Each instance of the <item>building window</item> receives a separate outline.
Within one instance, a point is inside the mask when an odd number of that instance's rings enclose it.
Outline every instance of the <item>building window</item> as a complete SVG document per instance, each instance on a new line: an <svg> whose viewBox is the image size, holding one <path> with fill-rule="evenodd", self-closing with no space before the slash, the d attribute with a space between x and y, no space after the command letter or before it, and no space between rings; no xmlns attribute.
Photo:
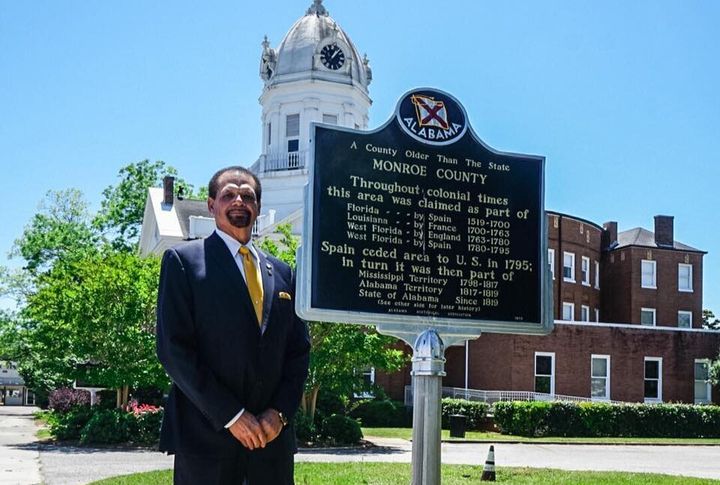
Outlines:
<svg viewBox="0 0 720 485"><path fill-rule="evenodd" d="M595 275L595 288L598 289L600 288L600 266L598 261L594 261Z"/></svg>
<svg viewBox="0 0 720 485"><path fill-rule="evenodd" d="M581 309L581 321L588 322L590 321L590 307L582 304Z"/></svg>
<svg viewBox="0 0 720 485"><path fill-rule="evenodd" d="M338 119L337 115L329 114L323 114L323 123L337 125L338 121Z"/></svg>
<svg viewBox="0 0 720 485"><path fill-rule="evenodd" d="M610 400L610 355L593 355L591 357L591 398L598 400Z"/></svg>
<svg viewBox="0 0 720 485"><path fill-rule="evenodd" d="M574 304L572 303L563 302L562 313L562 320L570 321L574 321Z"/></svg>
<svg viewBox="0 0 720 485"><path fill-rule="evenodd" d="M708 379L709 377L709 362L704 359L696 359L694 365L694 400L695 404L705 404L711 402L711 385Z"/></svg>
<svg viewBox="0 0 720 485"><path fill-rule="evenodd" d="M644 398L645 402L662 402L662 358L654 357L645 357L644 364Z"/></svg>
<svg viewBox="0 0 720 485"><path fill-rule="evenodd" d="M550 270L551 271L553 280L555 279L555 250L553 249L548 249L548 259Z"/></svg>
<svg viewBox="0 0 720 485"><path fill-rule="evenodd" d="M581 278L582 284L586 286L590 286L590 260L588 257L582 256L581 261Z"/></svg>
<svg viewBox="0 0 720 485"><path fill-rule="evenodd" d="M692 328L692 311L684 311L680 310L682 311L678 311L678 328Z"/></svg>
<svg viewBox="0 0 720 485"><path fill-rule="evenodd" d="M535 392L550 394L555 394L554 371L554 363L555 353L537 352L535 354Z"/></svg>
<svg viewBox="0 0 720 485"><path fill-rule="evenodd" d="M656 326L656 309L650 308L641 308L641 316L640 321L642 325L652 326Z"/></svg>
<svg viewBox="0 0 720 485"><path fill-rule="evenodd" d="M564 281L575 282L575 253L564 252L563 269L563 277Z"/></svg>
<svg viewBox="0 0 720 485"><path fill-rule="evenodd" d="M641 284L642 288L647 288L656 289L656 262L651 260L641 260Z"/></svg>
<svg viewBox="0 0 720 485"><path fill-rule="evenodd" d="M299 149L299 124L300 114L293 114L291 115L287 115L286 120L286 132L287 144L288 152L297 152Z"/></svg>
<svg viewBox="0 0 720 485"><path fill-rule="evenodd" d="M692 281L692 265L680 263L678 266L678 287L679 291L684 292L693 292Z"/></svg>
<svg viewBox="0 0 720 485"><path fill-rule="evenodd" d="M599 309L597 308L595 308L595 322L600 322L599 315Z"/></svg>
<svg viewBox="0 0 720 485"><path fill-rule="evenodd" d="M268 123L267 126L267 145L270 145L272 140L272 123Z"/></svg>

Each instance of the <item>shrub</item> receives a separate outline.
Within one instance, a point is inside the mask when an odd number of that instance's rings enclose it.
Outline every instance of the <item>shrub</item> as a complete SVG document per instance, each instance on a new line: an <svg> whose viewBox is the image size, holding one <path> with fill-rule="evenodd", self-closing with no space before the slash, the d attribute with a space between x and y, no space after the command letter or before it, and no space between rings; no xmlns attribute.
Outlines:
<svg viewBox="0 0 720 485"><path fill-rule="evenodd" d="M335 414L328 417L323 421L322 430L322 436L327 438L331 441L338 444L357 444L363 437L360 425L356 420L346 416Z"/></svg>
<svg viewBox="0 0 720 485"><path fill-rule="evenodd" d="M497 402L494 407L494 418L503 433L527 436L582 436L605 437L720 437L720 407L683 404L630 404L614 405L609 403L591 402L576 403L562 402L536 402Z"/></svg>
<svg viewBox="0 0 720 485"><path fill-rule="evenodd" d="M81 432L84 427L91 418L94 410L89 406L76 406L63 413L54 411L52 414L52 418L48 419L51 434L57 439L62 441L67 440L76 440L80 439Z"/></svg>
<svg viewBox="0 0 720 485"><path fill-rule="evenodd" d="M78 406L90 406L90 393L87 391L64 387L51 391L48 398L49 402L48 407L54 411L61 413L65 413Z"/></svg>
<svg viewBox="0 0 720 485"><path fill-rule="evenodd" d="M350 413L351 417L359 420L362 426L371 427L403 427L408 426L411 422L411 416L404 404L398 401L384 400L369 400L358 402L354 408Z"/></svg>
<svg viewBox="0 0 720 485"><path fill-rule="evenodd" d="M316 405L316 420L322 421L322 418L335 414L346 414L346 410L347 398L331 391L323 391L319 392Z"/></svg>
<svg viewBox="0 0 720 485"><path fill-rule="evenodd" d="M135 433L130 439L137 443L147 445L154 445L159 443L160 432L164 411L162 408L155 408L152 410L148 410L133 413L136 421L135 428Z"/></svg>
<svg viewBox="0 0 720 485"><path fill-rule="evenodd" d="M101 443L105 444L116 443L121 443L129 441L132 436L136 435L137 429L137 424L134 414L117 409L108 410L104 409L100 409L92 414L91 418L83 428L80 435L80 442L84 444L95 443Z"/></svg>
<svg viewBox="0 0 720 485"><path fill-rule="evenodd" d="M312 419L307 415L299 411L294 418L294 425L297 440L304 443L315 442L318 436L317 429Z"/></svg>
<svg viewBox="0 0 720 485"><path fill-rule="evenodd" d="M451 415L460 414L467 417L466 428L472 430L479 429L486 417L490 406L486 402L472 401L462 399L444 398L442 401L442 425L447 428L449 425L449 419Z"/></svg>

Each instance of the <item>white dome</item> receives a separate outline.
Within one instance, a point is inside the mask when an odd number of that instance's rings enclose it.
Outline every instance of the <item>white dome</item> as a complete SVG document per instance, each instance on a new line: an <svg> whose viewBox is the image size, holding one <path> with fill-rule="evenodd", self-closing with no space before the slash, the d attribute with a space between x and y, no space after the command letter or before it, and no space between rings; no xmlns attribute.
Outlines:
<svg viewBox="0 0 720 485"><path fill-rule="evenodd" d="M328 13L320 0L314 0L313 4L307 11L289 30L277 49L270 48L266 37L263 43L263 52L261 58L260 74L267 88L281 83L302 80L317 79L359 86L366 92L372 76L367 57L361 57L351 40ZM322 49L329 45L339 47L342 64L329 67L323 61Z"/></svg>

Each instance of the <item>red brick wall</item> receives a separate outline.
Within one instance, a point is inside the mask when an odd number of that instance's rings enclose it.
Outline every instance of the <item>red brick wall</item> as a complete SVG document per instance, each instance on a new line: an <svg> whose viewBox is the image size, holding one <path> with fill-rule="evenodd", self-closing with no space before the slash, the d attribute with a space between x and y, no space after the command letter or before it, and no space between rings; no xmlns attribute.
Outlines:
<svg viewBox="0 0 720 485"><path fill-rule="evenodd" d="M534 352L555 352L555 394L590 397L590 367L592 354L610 354L610 370L611 399L623 401L644 401L644 357L662 357L663 401L694 402L694 360L704 358L716 358L720 345L720 332L666 331L653 329L571 324L557 324L552 334L546 337L487 334L470 343L470 360L469 387L474 389L534 391ZM446 376L443 386L464 387L464 347L452 347L446 351ZM713 399L720 403L720 390L713 388Z"/></svg>

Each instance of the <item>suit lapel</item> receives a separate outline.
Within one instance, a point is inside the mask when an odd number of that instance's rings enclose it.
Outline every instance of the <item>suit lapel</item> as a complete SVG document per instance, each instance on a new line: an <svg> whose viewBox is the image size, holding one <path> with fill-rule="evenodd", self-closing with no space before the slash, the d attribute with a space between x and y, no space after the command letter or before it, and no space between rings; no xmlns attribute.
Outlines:
<svg viewBox="0 0 720 485"><path fill-rule="evenodd" d="M241 274L234 259L223 240L214 231L213 234L206 239L207 249L207 254L209 254L215 266L219 267L226 277L230 282L230 287L222 289L233 292L237 299L235 303L239 315L253 315L252 322L256 325L256 320L255 313L246 283Z"/></svg>

